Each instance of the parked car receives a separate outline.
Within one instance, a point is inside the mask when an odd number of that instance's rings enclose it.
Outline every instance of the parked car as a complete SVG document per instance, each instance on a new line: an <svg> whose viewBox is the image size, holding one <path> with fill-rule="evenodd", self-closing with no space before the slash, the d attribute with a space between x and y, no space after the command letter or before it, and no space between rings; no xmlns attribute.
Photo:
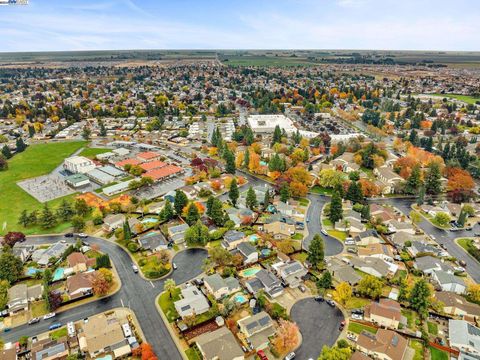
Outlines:
<svg viewBox="0 0 480 360"><path fill-rule="evenodd" d="M463 267L466 267L467 265L465 261L463 260L459 260L459 265Z"/></svg>
<svg viewBox="0 0 480 360"><path fill-rule="evenodd" d="M460 266L456 266L455 268L454 266L454 271L459 272L465 272L465 268L464 268Z"/></svg>
<svg viewBox="0 0 480 360"><path fill-rule="evenodd" d="M353 313L352 312L351 318L357 320L363 320L363 316L359 314Z"/></svg>
<svg viewBox="0 0 480 360"><path fill-rule="evenodd" d="M73 237L75 235L72 233L66 233L65 232L64 237L69 238Z"/></svg>
<svg viewBox="0 0 480 360"><path fill-rule="evenodd" d="M344 319L340 324L339 329L341 332L344 328L346 323Z"/></svg>
<svg viewBox="0 0 480 360"><path fill-rule="evenodd" d="M306 289L304 285L299 285L299 289L302 293L306 292Z"/></svg>
<svg viewBox="0 0 480 360"><path fill-rule="evenodd" d="M328 234L326 230L322 228L321 231L322 234L326 236L328 236Z"/></svg>
<svg viewBox="0 0 480 360"><path fill-rule="evenodd" d="M287 360L291 360L295 358L296 354L293 352L292 352L287 355L286 356L284 359Z"/></svg>
<svg viewBox="0 0 480 360"><path fill-rule="evenodd" d="M138 273L139 269L138 268L135 264L132 264L132 268L134 273Z"/></svg>
<svg viewBox="0 0 480 360"><path fill-rule="evenodd" d="M57 323L53 324L49 326L49 330L54 330L59 328L63 325L60 323Z"/></svg>
<svg viewBox="0 0 480 360"><path fill-rule="evenodd" d="M327 304L333 307L335 307L335 302L333 300L327 299L326 302Z"/></svg>
<svg viewBox="0 0 480 360"><path fill-rule="evenodd" d="M345 243L345 245L355 245L355 241L353 240L347 240L343 243Z"/></svg>
<svg viewBox="0 0 480 360"><path fill-rule="evenodd" d="M43 316L43 319L46 320L52 318L56 316L56 313L54 312L50 312L52 313L49 313Z"/></svg>
<svg viewBox="0 0 480 360"><path fill-rule="evenodd" d="M315 301L320 302L324 302L324 298L321 296L316 296L314 299Z"/></svg>
<svg viewBox="0 0 480 360"><path fill-rule="evenodd" d="M357 338L356 338L355 334L351 333L348 333L347 335L347 339L351 340L352 341L356 341Z"/></svg>
<svg viewBox="0 0 480 360"><path fill-rule="evenodd" d="M79 233L78 236L80 238L87 238L90 236L87 234L83 233Z"/></svg>
<svg viewBox="0 0 480 360"><path fill-rule="evenodd" d="M474 235L476 237L480 237L480 233L479 232L475 232Z"/></svg>
<svg viewBox="0 0 480 360"><path fill-rule="evenodd" d="M40 322L41 319L38 317L34 317L36 318L33 318L28 321L28 325L30 325Z"/></svg>
<svg viewBox="0 0 480 360"><path fill-rule="evenodd" d="M174 271L175 269L176 271L177 267L176 263L172 263L172 267Z"/></svg>
<svg viewBox="0 0 480 360"><path fill-rule="evenodd" d="M347 251L348 253L357 254L358 252L358 250L354 248L349 247L348 249L347 247Z"/></svg>
<svg viewBox="0 0 480 360"><path fill-rule="evenodd" d="M257 354L260 359L261 360L268 360L268 358L264 352L263 350L258 350Z"/></svg>
<svg viewBox="0 0 480 360"><path fill-rule="evenodd" d="M362 309L354 309L350 311L352 312L351 313L363 315L364 314L364 310Z"/></svg>

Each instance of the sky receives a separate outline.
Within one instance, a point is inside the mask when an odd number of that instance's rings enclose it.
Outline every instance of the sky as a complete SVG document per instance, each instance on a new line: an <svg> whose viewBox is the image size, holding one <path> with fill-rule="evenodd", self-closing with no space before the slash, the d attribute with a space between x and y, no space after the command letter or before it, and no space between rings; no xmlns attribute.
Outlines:
<svg viewBox="0 0 480 360"><path fill-rule="evenodd" d="M24 6L0 6L0 52L36 51L142 49L355 49L480 51L480 0L227 0L61 0L29 0L29 4Z"/></svg>

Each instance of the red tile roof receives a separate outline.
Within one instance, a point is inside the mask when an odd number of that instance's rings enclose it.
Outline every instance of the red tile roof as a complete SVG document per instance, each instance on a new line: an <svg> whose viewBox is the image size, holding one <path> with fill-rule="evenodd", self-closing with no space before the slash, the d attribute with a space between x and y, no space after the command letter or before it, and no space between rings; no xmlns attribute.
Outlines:
<svg viewBox="0 0 480 360"><path fill-rule="evenodd" d="M155 160L156 161L152 161L141 164L140 167L146 171L149 171L154 169L161 168L168 165L167 163L161 161Z"/></svg>
<svg viewBox="0 0 480 360"><path fill-rule="evenodd" d="M160 154L155 152L147 151L148 152L144 152L137 154L137 157L146 160L150 160L156 158L160 156Z"/></svg>
<svg viewBox="0 0 480 360"><path fill-rule="evenodd" d="M123 167L128 164L131 165L138 165L142 163L140 160L134 158L131 158L127 159L120 161L114 164L118 167Z"/></svg>
<svg viewBox="0 0 480 360"><path fill-rule="evenodd" d="M159 180L161 179L182 171L183 169L177 166L173 165L166 165L166 166L149 171L145 172L147 173L142 174L142 177L150 177L154 180Z"/></svg>

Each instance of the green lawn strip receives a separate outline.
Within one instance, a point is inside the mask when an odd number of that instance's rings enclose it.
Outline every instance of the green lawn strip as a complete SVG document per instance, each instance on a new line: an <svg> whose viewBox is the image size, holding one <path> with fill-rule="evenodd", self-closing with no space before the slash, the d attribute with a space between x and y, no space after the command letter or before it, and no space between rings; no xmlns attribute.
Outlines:
<svg viewBox="0 0 480 360"><path fill-rule="evenodd" d="M297 260L303 263L305 262L308 256L308 253L306 252L302 252L300 253L296 253L292 255L293 259Z"/></svg>
<svg viewBox="0 0 480 360"><path fill-rule="evenodd" d="M434 347L430 346L429 348L431 357L431 360L447 360L449 359L449 355L448 353Z"/></svg>
<svg viewBox="0 0 480 360"><path fill-rule="evenodd" d="M345 307L348 309L355 309L362 308L372 302L372 301L373 300L364 298L356 297L351 297L347 302Z"/></svg>
<svg viewBox="0 0 480 360"><path fill-rule="evenodd" d="M172 292L172 296L170 299L170 296L168 292L163 292L160 296L159 300L159 304L163 312L167 318L169 322L173 322L180 317L174 306L174 302L178 300L180 300L180 295L181 291L178 287Z"/></svg>
<svg viewBox="0 0 480 360"><path fill-rule="evenodd" d="M416 351L413 357L413 360L423 360L423 352L424 354L423 346L422 342L419 340L410 340L410 342L409 346Z"/></svg>
<svg viewBox="0 0 480 360"><path fill-rule="evenodd" d="M47 174L56 168L67 157L86 144L86 142L80 141L75 142L63 142L31 145L23 152L14 156L9 162L9 169L0 173L0 194L2 194L2 200L0 204L0 216L2 227L1 234L11 231L17 230L29 234L35 233L36 234L61 232L69 227L69 223L61 223L51 229L43 229L38 226L29 227L25 229L17 225L19 216L23 210L31 211L36 210L41 210L43 205L33 197L19 187L16 183L22 180ZM47 202L52 209L62 202L62 198ZM74 195L69 195L64 198L72 199ZM7 225L3 228L4 223Z"/></svg>
<svg viewBox="0 0 480 360"><path fill-rule="evenodd" d="M291 238L294 240L302 240L304 238L303 234L299 233L295 233Z"/></svg>
<svg viewBox="0 0 480 360"><path fill-rule="evenodd" d="M186 350L185 349L185 353L188 359L191 360L200 360L203 358L201 354L197 348L195 347L197 346L193 346Z"/></svg>
<svg viewBox="0 0 480 360"><path fill-rule="evenodd" d="M316 194L331 195L332 195L333 191L333 189L327 188L322 187L318 185L316 185L310 189L311 192Z"/></svg>
<svg viewBox="0 0 480 360"><path fill-rule="evenodd" d="M428 332L433 335L438 335L438 325L436 323L427 321L427 324L428 328Z"/></svg>
<svg viewBox="0 0 480 360"><path fill-rule="evenodd" d="M34 317L39 317L44 315L48 313L48 310L45 301L41 300L42 301L37 301L30 304L31 316Z"/></svg>
<svg viewBox="0 0 480 360"><path fill-rule="evenodd" d="M97 155L109 152L113 149L105 148L86 148L82 150L79 155L82 156L92 159L94 159L96 156Z"/></svg>
<svg viewBox="0 0 480 360"><path fill-rule="evenodd" d="M327 218L323 218L322 221L322 225L328 227L332 227L332 222Z"/></svg>
<svg viewBox="0 0 480 360"><path fill-rule="evenodd" d="M58 329L49 333L50 337L53 340L57 340L63 337L66 337L67 335L67 328L65 327Z"/></svg>
<svg viewBox="0 0 480 360"><path fill-rule="evenodd" d="M402 309L401 312L404 317L406 317L407 321L407 327L413 330L416 330L416 315L413 311L406 309Z"/></svg>
<svg viewBox="0 0 480 360"><path fill-rule="evenodd" d="M347 237L347 233L343 231L337 230L327 230L327 233L331 236L339 240L344 241Z"/></svg>
<svg viewBox="0 0 480 360"><path fill-rule="evenodd" d="M355 322L350 322L348 327L348 331L358 334L359 334L364 330L374 334L378 333L376 328L365 325Z"/></svg>

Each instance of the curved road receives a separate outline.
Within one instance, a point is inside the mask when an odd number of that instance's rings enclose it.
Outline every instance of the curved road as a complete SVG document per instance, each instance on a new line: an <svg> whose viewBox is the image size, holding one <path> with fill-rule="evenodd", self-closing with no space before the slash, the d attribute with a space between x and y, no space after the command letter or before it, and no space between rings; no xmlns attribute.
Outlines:
<svg viewBox="0 0 480 360"><path fill-rule="evenodd" d="M167 278L173 278L179 284L192 279L202 273L201 267L206 256L206 251L202 249L189 249L179 253L174 258L178 269L166 278L156 281L148 281L133 272L131 258L124 249L112 242L99 238L89 237L88 242L99 246L101 251L108 254L117 271L122 283L120 290L111 296L86 304L77 307L59 314L54 318L47 320L42 320L34 325L24 325L13 328L10 332L2 334L4 342L16 341L22 336L31 336L48 331L48 327L52 324L58 322L65 324L70 321L77 321L100 312L108 311L113 308L125 306L131 309L135 314L148 342L152 345L156 353L163 358L172 359L182 359L173 340L156 308L155 299L163 290L164 283ZM28 237L27 242L33 244L53 243L64 239L63 235L56 236L34 236ZM68 239L72 243L76 240Z"/></svg>
<svg viewBox="0 0 480 360"><path fill-rule="evenodd" d="M317 359L319 356L324 345L331 346L335 343L340 333L339 327L344 318L343 314L337 307L333 308L325 302L317 302L312 298L308 298L299 301L293 305L290 314L299 327L302 335L302 344L295 352L296 358L304 360L309 359Z"/></svg>

